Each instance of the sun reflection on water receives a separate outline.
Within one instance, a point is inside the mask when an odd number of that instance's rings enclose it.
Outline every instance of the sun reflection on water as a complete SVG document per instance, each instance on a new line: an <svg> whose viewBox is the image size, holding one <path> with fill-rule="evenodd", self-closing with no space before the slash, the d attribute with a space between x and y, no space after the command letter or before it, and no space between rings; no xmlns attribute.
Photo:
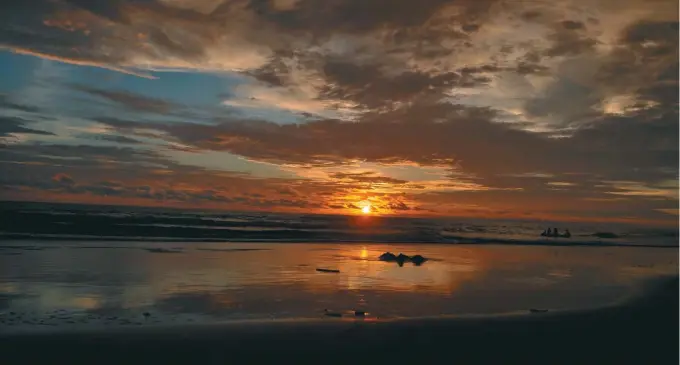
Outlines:
<svg viewBox="0 0 680 365"><path fill-rule="evenodd" d="M368 251L365 246L361 248L360 258L365 259L369 258L368 257Z"/></svg>
<svg viewBox="0 0 680 365"><path fill-rule="evenodd" d="M659 253L637 249L615 250L597 250L545 247L484 247L429 245L347 244L193 244L184 244L181 254L162 254L141 250L116 250L117 265L110 265L110 255L100 255L107 250L46 250L39 255L31 253L0 262L12 276L0 276L0 290L7 298L7 309L42 311L62 309L78 311L136 311L165 312L169 315L209 315L224 319L236 318L303 317L322 315L324 307L340 311L361 310L383 316L410 316L449 313L490 313L538 305L546 307L576 307L597 300L609 300L618 296L633 279L675 271L677 260L666 258L668 264L660 264ZM386 251L411 255L420 254L430 259L421 266L380 261L378 257ZM317 272L316 268L334 269L340 272ZM79 262L77 268L63 262ZM210 251L199 248L210 247Z"/></svg>

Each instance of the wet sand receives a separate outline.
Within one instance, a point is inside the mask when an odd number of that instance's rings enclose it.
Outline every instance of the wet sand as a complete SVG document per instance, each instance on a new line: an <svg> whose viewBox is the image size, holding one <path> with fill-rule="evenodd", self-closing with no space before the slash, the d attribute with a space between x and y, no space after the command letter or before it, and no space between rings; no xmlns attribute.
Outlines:
<svg viewBox="0 0 680 365"><path fill-rule="evenodd" d="M647 294L617 306L586 311L531 314L501 317L394 320L385 322L347 321L343 320L248 322L208 325L161 327L65 333L12 335L0 336L0 362L7 365L14 364L254 364L258 363L373 364L379 363L468 364L678 364L678 281L677 277L651 283Z"/></svg>

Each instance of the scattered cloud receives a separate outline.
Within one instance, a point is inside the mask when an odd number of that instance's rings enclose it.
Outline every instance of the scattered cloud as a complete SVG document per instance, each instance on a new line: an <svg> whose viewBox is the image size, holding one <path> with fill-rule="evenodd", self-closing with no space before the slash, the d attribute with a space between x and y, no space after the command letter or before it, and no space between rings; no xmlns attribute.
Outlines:
<svg viewBox="0 0 680 365"><path fill-rule="evenodd" d="M4 117L0 116L0 138L5 137L16 134L28 134L49 135L53 135L53 133L37 129L30 128L25 126L26 124L30 124L30 121L24 120L20 118Z"/></svg>
<svg viewBox="0 0 680 365"><path fill-rule="evenodd" d="M678 4L669 0L586 1L434 0L417 1L308 0L175 0L59 1L39 0L24 4L0 5L0 48L3 56L32 61L10 66L19 70L0 91L0 137L6 145L0 152L0 165L12 174L3 184L60 194L154 201L186 201L267 208L344 212L365 200L382 212L449 214L470 210L480 214L507 214L529 210L574 216L585 210L608 217L635 209L660 219L677 203L678 145ZM33 60L43 66L62 63L58 78L41 77ZM263 177L243 165L266 166L289 174ZM544 202L556 199L567 202L556 208ZM411 166L399 174L394 166Z"/></svg>

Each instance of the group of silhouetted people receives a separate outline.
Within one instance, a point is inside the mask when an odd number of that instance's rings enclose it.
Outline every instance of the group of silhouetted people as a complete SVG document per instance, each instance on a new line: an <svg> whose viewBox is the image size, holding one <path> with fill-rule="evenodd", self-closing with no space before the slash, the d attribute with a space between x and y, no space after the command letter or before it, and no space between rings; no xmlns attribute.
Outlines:
<svg viewBox="0 0 680 365"><path fill-rule="evenodd" d="M565 232L564 234L560 234L557 228L555 228L551 230L551 228L548 228L548 229L542 232L540 236L549 237L557 237L570 238L571 234L569 230L565 228Z"/></svg>

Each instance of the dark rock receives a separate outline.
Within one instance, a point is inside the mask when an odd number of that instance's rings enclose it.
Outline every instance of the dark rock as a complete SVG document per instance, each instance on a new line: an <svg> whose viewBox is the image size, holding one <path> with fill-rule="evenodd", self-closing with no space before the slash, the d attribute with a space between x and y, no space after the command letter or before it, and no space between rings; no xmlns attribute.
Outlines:
<svg viewBox="0 0 680 365"><path fill-rule="evenodd" d="M316 271L326 273L340 273L340 270L333 269L329 269L317 268Z"/></svg>
<svg viewBox="0 0 680 365"><path fill-rule="evenodd" d="M390 252L385 252L379 256L379 260L384 261L395 261L397 260L397 256Z"/></svg>
<svg viewBox="0 0 680 365"><path fill-rule="evenodd" d="M415 255L411 257L411 262L413 263L417 266L419 266L424 263L427 259L420 255Z"/></svg>
<svg viewBox="0 0 680 365"><path fill-rule="evenodd" d="M379 256L379 260L383 261L392 262L397 262L398 265L402 267L405 262L412 262L414 265L419 266L428 260L428 259L420 255L415 255L411 257L402 253L397 256L390 252L386 252Z"/></svg>

